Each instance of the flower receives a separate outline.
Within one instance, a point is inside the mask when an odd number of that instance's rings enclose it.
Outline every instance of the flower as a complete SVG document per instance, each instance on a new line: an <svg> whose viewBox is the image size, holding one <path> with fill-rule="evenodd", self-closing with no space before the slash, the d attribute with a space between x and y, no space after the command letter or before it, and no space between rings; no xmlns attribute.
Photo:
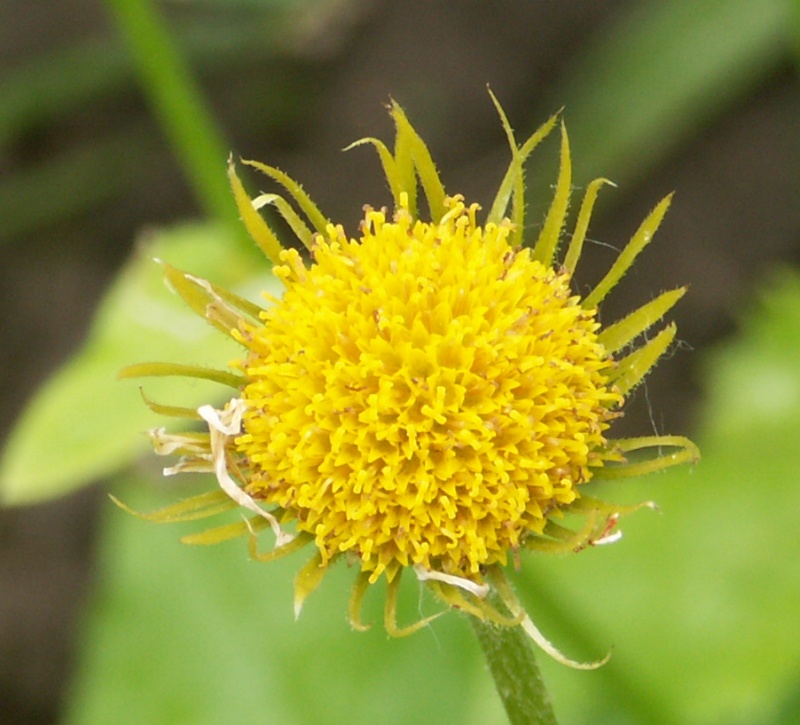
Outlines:
<svg viewBox="0 0 800 725"><path fill-rule="evenodd" d="M524 247L524 161L559 121L555 115L520 146L496 101L513 157L485 222L478 221L480 206L446 194L426 146L396 103L390 109L398 131L394 154L377 138L360 141L376 148L394 199L394 211L367 208L356 239L326 219L296 182L274 167L247 161L281 185L307 221L281 196L266 193L251 201L230 162L229 175L241 218L285 285L283 296L262 307L164 263L167 281L200 315L242 344L244 354L230 372L164 363L146 363L125 369L123 376L175 374L211 378L237 391L221 409L207 404L194 411L148 403L156 412L204 420L207 433L167 434L163 428L150 432L157 452L182 456L166 473L213 471L220 488L147 515L157 521L203 518L237 506L253 514L246 520L184 538L191 543L212 543L248 534L253 557L269 561L308 545L315 553L296 577L295 612L334 562L343 558L359 569L349 607L352 626L362 630L360 608L367 589L383 577L388 582L385 625L390 634L405 635L430 622L432 616L400 630L395 617L399 576L408 568L450 606L507 626L520 626L558 660L586 668L565 658L539 633L509 586L502 569L523 550L568 551L615 540L617 517L633 509L599 501L580 491L585 482L643 474L697 458L697 447L681 436L655 436L612 440L605 435L628 395L670 345L676 330L671 323L638 347L634 345L683 295L685 288L665 292L615 324L602 327L597 308L651 238L670 204L668 196L648 215L606 275L588 295L581 297L570 286L598 191L606 179L589 184L562 262L555 261L572 187L568 136L561 124L560 170L552 203L535 243ZM273 204L308 250L309 264L295 248L283 248L257 209ZM266 526L275 533L275 548L266 554L257 551L257 532ZM586 522L575 531L562 525L566 513L582 514ZM418 212L418 181L424 193L429 219ZM507 612L486 601L493 587ZM625 457L636 450L650 453L631 462Z"/></svg>

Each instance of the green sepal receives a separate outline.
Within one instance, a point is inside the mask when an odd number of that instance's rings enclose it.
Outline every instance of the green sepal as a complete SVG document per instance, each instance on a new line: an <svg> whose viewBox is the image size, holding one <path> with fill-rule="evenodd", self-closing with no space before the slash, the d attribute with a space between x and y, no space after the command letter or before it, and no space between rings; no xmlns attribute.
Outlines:
<svg viewBox="0 0 800 725"><path fill-rule="evenodd" d="M202 420L196 409L176 406L170 406L156 403L148 398L141 387L140 393L146 406L156 414L168 417L173 417L194 420Z"/></svg>
<svg viewBox="0 0 800 725"><path fill-rule="evenodd" d="M650 341L618 362L618 367L609 374L609 382L613 382L623 396L627 395L646 375L664 353L674 338L677 330L675 323L670 323Z"/></svg>
<svg viewBox="0 0 800 725"><path fill-rule="evenodd" d="M161 260L157 260L164 270L165 277L171 287L187 304L195 312L226 334L232 336L232 330L237 329L241 317L239 313L243 313L255 321L259 321L264 310L261 306L248 300L224 287L177 268ZM228 321L223 324L221 312Z"/></svg>
<svg viewBox="0 0 800 725"><path fill-rule="evenodd" d="M288 542L267 552L262 552L258 551L258 538L255 533L255 527L250 531L249 546L249 554L252 559L261 563L274 561L297 551L309 544L314 539L313 535L306 532L299 532ZM267 520L262 517L257 517L264 523L258 527L263 528L268 524ZM278 517L280 509L273 509L273 514Z"/></svg>
<svg viewBox="0 0 800 725"><path fill-rule="evenodd" d="M409 187L415 185L415 178L413 170L413 162L411 168L411 180L405 179L400 175L399 165L389 149L381 140L371 137L365 137L345 147L344 152L369 143L376 149L383 168L384 174L388 184L396 207L400 207L400 194L405 191L409 196L409 205L414 202L409 191Z"/></svg>
<svg viewBox="0 0 800 725"><path fill-rule="evenodd" d="M527 548L538 552L553 554L563 554L577 551L584 547L596 525L596 517L588 516L581 530L575 531L549 520L541 534L533 534L524 541Z"/></svg>
<svg viewBox="0 0 800 725"><path fill-rule="evenodd" d="M569 141L565 125L562 121L561 130L560 163L554 196L538 238L533 248L532 257L548 268L552 265L564 225L570 200L572 171Z"/></svg>
<svg viewBox="0 0 800 725"><path fill-rule="evenodd" d="M636 512L643 508L657 509L654 503L649 501L641 502L635 504L625 505L615 503L601 500L591 496L584 494L570 504L569 511L584 514L595 514L607 519L608 517L626 515Z"/></svg>
<svg viewBox="0 0 800 725"><path fill-rule="evenodd" d="M351 627L357 631L367 631L372 625L362 623L361 618L361 611L364 597L370 585L369 578L369 572L360 571L357 576L352 588L348 607L349 615L349 620Z"/></svg>
<svg viewBox="0 0 800 725"><path fill-rule="evenodd" d="M583 300L582 305L585 309L595 308L616 285L631 266L638 255L651 240L659 226L671 202L672 193L660 201L657 205L641 224L608 272L587 297Z"/></svg>
<svg viewBox="0 0 800 725"><path fill-rule="evenodd" d="M273 265L280 265L280 254L283 248L279 240L261 216L255 209L250 198L236 172L232 158L228 164L228 174L235 201L242 220L249 234L264 254Z"/></svg>
<svg viewBox="0 0 800 725"><path fill-rule="evenodd" d="M481 620L486 619L486 613L479 607L470 601L460 592L458 588L436 580L429 580L425 583L431 591L451 608L464 612Z"/></svg>
<svg viewBox="0 0 800 725"><path fill-rule="evenodd" d="M482 621L490 620L495 625L506 627L516 627L522 622L522 615L511 617L504 615L484 599L470 595L469 598L456 586L433 580L428 580L427 584L439 597L451 607L460 611L464 611Z"/></svg>
<svg viewBox="0 0 800 725"><path fill-rule="evenodd" d="M660 320L683 296L688 288L681 287L663 293L617 322L603 329L598 335L598 342L603 345L609 354L616 352Z"/></svg>
<svg viewBox="0 0 800 725"><path fill-rule="evenodd" d="M525 632L541 649L558 662L574 669L585 670L594 670L604 665L610 658L610 653L601 659L593 662L583 663L572 660L563 655L538 629L525 611L523 606L517 597L501 568L496 565L487 568L487 576L491 581L493 589L512 616L521 616L520 626Z"/></svg>
<svg viewBox="0 0 800 725"><path fill-rule="evenodd" d="M390 579L387 578L387 589L384 612L384 624L387 634L392 637L399 638L408 636L418 631L442 615L444 611L438 613L421 619L410 625L400 628L397 625L397 604L399 588L402 572L402 568L397 570L397 575Z"/></svg>
<svg viewBox="0 0 800 725"><path fill-rule="evenodd" d="M655 451L653 457L628 463L613 464L594 470L593 475L593 480L606 480L640 476L685 463L696 463L700 457L699 447L689 439L681 436L649 436L624 439L608 442L616 450L622 453L627 453L639 450L651 449ZM678 449L670 453L663 453L662 448Z"/></svg>
<svg viewBox="0 0 800 725"><path fill-rule="evenodd" d="M409 135L396 132L394 159L399 181L399 190L407 194L409 212L412 218L417 219L417 211L418 184Z"/></svg>
<svg viewBox="0 0 800 725"><path fill-rule="evenodd" d="M279 169L257 161L249 160L242 160L243 163L260 171L271 178L286 189L289 194L306 216L317 233L324 234L330 222L322 213L300 184Z"/></svg>
<svg viewBox="0 0 800 725"><path fill-rule="evenodd" d="M321 583L328 569L328 564L323 564L321 552L317 551L312 557L301 569L297 574L295 578L294 589L294 611L296 619L300 615L304 601Z"/></svg>
<svg viewBox="0 0 800 725"><path fill-rule="evenodd" d="M511 220L513 228L509 237L509 244L513 247L520 246L524 230L525 197L525 190L523 160L515 139L513 130L503 108L494 94L489 90L490 96L500 117L502 126L507 138L512 158L509 168L510 190L512 207L511 212Z"/></svg>
<svg viewBox="0 0 800 725"><path fill-rule="evenodd" d="M181 297L191 309L225 334L230 334L230 329L225 327L217 321L207 315L208 308L214 301L209 292L196 283L193 278L182 271L160 260L156 260L163 268L165 277L173 291Z"/></svg>
<svg viewBox="0 0 800 725"><path fill-rule="evenodd" d="M238 312L231 307L225 297L237 301L237 306L244 305L251 310L257 306L217 287L206 281L173 267L167 263L161 262L164 269L165 277L172 288L194 311L223 333L232 336L232 331L238 328L241 317Z"/></svg>
<svg viewBox="0 0 800 725"><path fill-rule="evenodd" d="M229 289L206 280L202 280L203 284L208 284L214 295L215 295L232 307L246 314L255 321L261 320L262 313L265 311L263 307L230 291ZM262 292L262 295L266 293Z"/></svg>
<svg viewBox="0 0 800 725"><path fill-rule="evenodd" d="M141 377L163 377L176 376L203 379L219 383L237 389L243 388L247 381L245 377L228 372L199 366L174 363L154 362L136 364L125 367L118 372L118 378L123 379Z"/></svg>
<svg viewBox="0 0 800 725"><path fill-rule="evenodd" d="M407 148L413 162L427 200L432 222L437 224L446 213L445 202L445 191L427 146L411 125L402 109L396 102L392 101L391 108L391 114L396 124L398 153L396 158L398 165L405 163L401 153L405 154ZM401 174L406 170L401 166Z"/></svg>
<svg viewBox="0 0 800 725"><path fill-rule="evenodd" d="M194 534L184 536L180 538L181 543L192 545L214 545L255 532L269 526L269 522L261 516L254 516L250 518L219 526Z"/></svg>
<svg viewBox="0 0 800 725"><path fill-rule="evenodd" d="M487 218L487 223L499 224L505 218L514 187L516 174L516 161L513 157L499 187ZM519 149L519 161L524 164L528 157L552 130L557 122L561 112L560 111L552 116L531 135Z"/></svg>
<svg viewBox="0 0 800 725"><path fill-rule="evenodd" d="M233 501L221 490L214 490L185 499L152 512L146 513L139 512L129 507L113 495L108 494L112 501L119 507L128 513L151 522L160 523L172 523L196 520L205 518L225 512L237 507L237 504Z"/></svg>
<svg viewBox="0 0 800 725"><path fill-rule="evenodd" d="M594 205L600 188L604 185L616 186L612 181L602 178L598 178L591 182L588 186L581 204L575 228L564 259L563 266L570 274L574 273L576 267L582 251L583 243L585 239Z"/></svg>
<svg viewBox="0 0 800 725"><path fill-rule="evenodd" d="M269 193L264 193L253 199L252 203L255 209L259 210L266 205L274 206L277 211L290 227L297 238L308 251L312 249L313 236L311 231L305 223L291 206L284 198L277 194Z"/></svg>

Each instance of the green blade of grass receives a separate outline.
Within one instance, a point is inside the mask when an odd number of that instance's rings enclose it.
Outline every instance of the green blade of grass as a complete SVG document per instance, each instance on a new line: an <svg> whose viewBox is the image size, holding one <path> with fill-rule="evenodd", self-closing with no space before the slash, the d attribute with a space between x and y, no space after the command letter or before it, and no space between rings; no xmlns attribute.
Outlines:
<svg viewBox="0 0 800 725"><path fill-rule="evenodd" d="M566 115L575 158L580 161L579 179L603 175L619 183L630 182L664 159L679 143L760 83L786 59L792 45L789 3L779 0L709 0L699 3L688 0L670 0L666 2L639 4L621 23L602 34L598 42L585 52L569 77L559 87L550 107L566 105Z"/></svg>
<svg viewBox="0 0 800 725"><path fill-rule="evenodd" d="M209 217L228 223L232 228L239 229L238 220L228 187L225 171L229 148L191 75L154 3L147 0L106 0L106 4L114 17L133 57L142 86L171 144L183 167L198 200Z"/></svg>

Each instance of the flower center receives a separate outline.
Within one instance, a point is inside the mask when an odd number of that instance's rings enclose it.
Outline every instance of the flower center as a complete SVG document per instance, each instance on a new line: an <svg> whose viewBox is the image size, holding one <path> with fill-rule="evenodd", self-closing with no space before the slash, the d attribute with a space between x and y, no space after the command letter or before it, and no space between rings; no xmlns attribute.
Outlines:
<svg viewBox="0 0 800 725"><path fill-rule="evenodd" d="M623 397L611 389L606 377L614 362L597 340L595 310L585 310L569 289L569 277L532 260L527 249L512 248L507 241L510 224L477 226L474 205L467 208L458 197L448 200L448 212L438 224L416 221L401 207L390 222L381 211L367 211L359 240L348 240L340 226L317 238L310 269L293 249L282 253L283 265L275 270L287 285L283 298L262 315L262 324L244 327L241 336L250 353L240 365L249 380L241 393L247 409L236 445L248 470L248 494L279 507L296 520L297 528L313 535L324 562L342 552L355 553L372 580L411 564L468 578L494 562L504 563L529 532L542 532L548 513L575 500L578 485L591 479L591 467L602 465L606 442L603 433Z"/></svg>

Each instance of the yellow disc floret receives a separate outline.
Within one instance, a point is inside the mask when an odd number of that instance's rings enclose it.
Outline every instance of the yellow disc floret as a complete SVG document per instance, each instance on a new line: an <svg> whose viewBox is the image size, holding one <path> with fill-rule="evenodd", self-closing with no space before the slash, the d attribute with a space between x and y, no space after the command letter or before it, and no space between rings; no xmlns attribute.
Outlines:
<svg viewBox="0 0 800 725"><path fill-rule="evenodd" d="M373 581L385 570L391 578L398 567L413 565L470 578L483 566L504 561L529 532L542 532L548 512L577 498L576 486L588 480L606 442L602 434L622 397L608 388L605 374L613 363L596 338L595 310L584 310L568 288L569 277L531 260L528 250L508 246L509 224L476 226L475 209L454 198L439 224L416 221L401 207L390 223L382 212L368 210L358 241L347 239L340 227L329 227L327 238L317 238L311 267L306 269L295 250L283 252L284 265L275 270L287 285L283 299L262 315L263 325L245 327L242 339L251 352L242 366L249 380L242 393L246 406L242 434L235 443L250 467L247 490L253 497L277 505L297 519L297 528L313 535L324 562L341 552L355 552Z"/></svg>

